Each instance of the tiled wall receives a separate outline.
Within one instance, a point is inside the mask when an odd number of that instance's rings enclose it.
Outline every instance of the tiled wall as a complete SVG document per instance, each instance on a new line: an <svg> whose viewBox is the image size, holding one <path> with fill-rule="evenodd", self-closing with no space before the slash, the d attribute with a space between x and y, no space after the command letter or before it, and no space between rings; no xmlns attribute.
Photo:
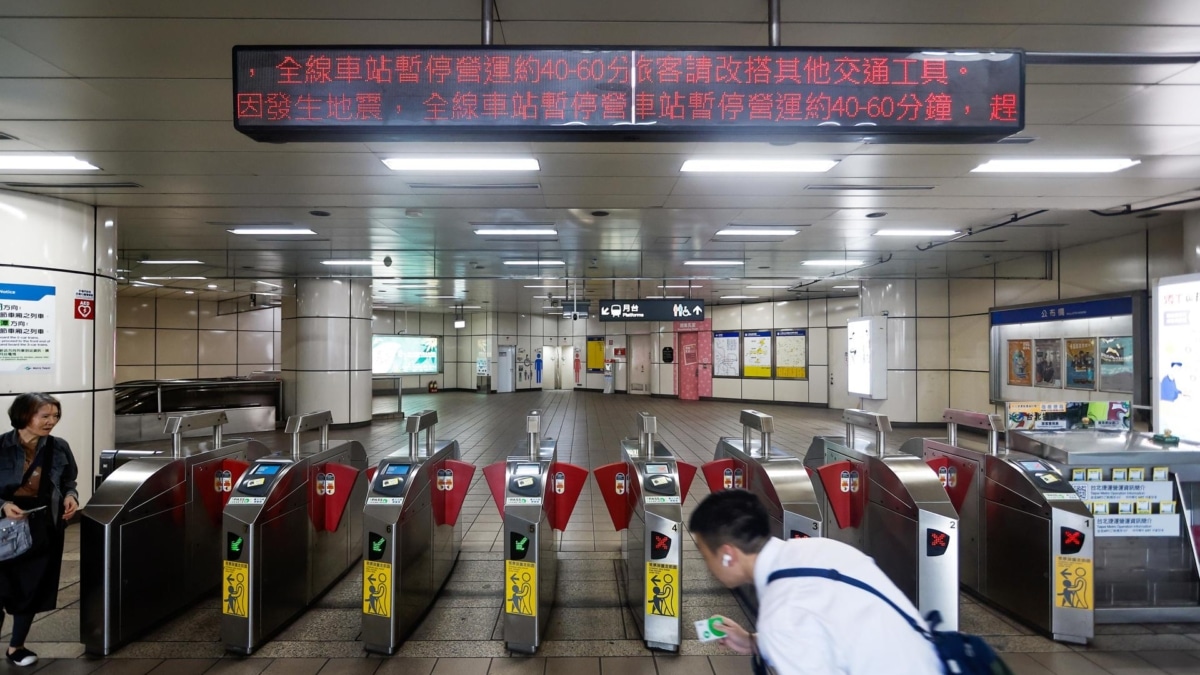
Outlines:
<svg viewBox="0 0 1200 675"><path fill-rule="evenodd" d="M145 379L169 379L247 375L256 371L277 370L280 366L280 313L277 307L236 314L217 315L217 303L186 300L117 297L117 326L116 383Z"/></svg>

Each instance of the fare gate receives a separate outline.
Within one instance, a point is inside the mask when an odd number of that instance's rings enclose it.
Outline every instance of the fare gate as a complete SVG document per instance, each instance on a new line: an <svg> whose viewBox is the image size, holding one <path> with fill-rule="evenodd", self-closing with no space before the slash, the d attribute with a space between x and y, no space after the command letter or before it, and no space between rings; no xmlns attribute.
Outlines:
<svg viewBox="0 0 1200 675"><path fill-rule="evenodd" d="M607 506L615 528L623 532L620 575L623 595L642 632L647 648L677 652L682 640L682 505L697 470L695 466L678 460L672 451L655 438L658 424L655 417L643 412L638 415L639 437L621 440L622 461L597 468L593 473Z"/></svg>
<svg viewBox="0 0 1200 675"><path fill-rule="evenodd" d="M168 418L164 431L172 436L172 452L127 454L117 467L112 465L82 514L80 537L80 639L89 655L106 656L217 589L222 555L221 514L234 482L251 462L269 453L267 447L257 441L243 440L225 445L220 431L228 418L223 410ZM207 427L214 431L211 446L185 448L181 437L187 431Z"/></svg>
<svg viewBox="0 0 1200 675"><path fill-rule="evenodd" d="M542 640L554 602L557 579L557 540L553 530L563 531L567 525L588 473L584 468L557 461L557 440L541 436L543 417L541 410L532 410L526 417L526 440L518 443L513 455L506 460L485 467L483 471L504 524L503 534L506 551L504 565L504 638L509 651L534 654Z"/></svg>
<svg viewBox="0 0 1200 675"><path fill-rule="evenodd" d="M368 472L369 487L363 517L362 638L366 651L392 655L404 639L413 632L452 572L462 546L462 528L458 517L476 467L460 460L459 443L455 440L434 440L434 429L439 417L435 411L425 410L407 416L408 451L387 456ZM422 453L418 435L424 430L426 437Z"/></svg>
<svg viewBox="0 0 1200 675"><path fill-rule="evenodd" d="M941 614L943 630L958 630L959 543L958 516L936 474L921 458L905 454L888 454L885 450L885 436L892 430L887 416L860 410L846 410L843 414L847 437L814 437L804 462L820 479L815 483L826 505L822 530L825 537L844 542L871 556L897 587L906 594L923 616L935 610ZM874 443L857 442L854 430L865 429L874 433Z"/></svg>
<svg viewBox="0 0 1200 675"><path fill-rule="evenodd" d="M247 656L304 610L350 569L362 554L362 505L367 488L365 448L357 441L328 441L330 411L291 416L284 431L293 435L291 456L278 453L259 459L237 482L224 512L224 560L221 578L221 639L227 651ZM319 428L321 440L300 446L300 433Z"/></svg>

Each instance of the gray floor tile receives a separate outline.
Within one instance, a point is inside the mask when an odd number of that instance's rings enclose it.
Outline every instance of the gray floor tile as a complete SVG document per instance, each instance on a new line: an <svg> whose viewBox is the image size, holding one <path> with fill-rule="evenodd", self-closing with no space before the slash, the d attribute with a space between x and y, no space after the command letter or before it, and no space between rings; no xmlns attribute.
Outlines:
<svg viewBox="0 0 1200 675"><path fill-rule="evenodd" d="M609 606L607 607L556 607L552 613L545 637L546 640L600 640L621 639L625 636L619 607Z"/></svg>
<svg viewBox="0 0 1200 675"><path fill-rule="evenodd" d="M1017 635L1022 634L1015 627L992 611L983 607L982 605L976 604L972 605L960 605L959 612L959 631L983 636L1000 635Z"/></svg>
<svg viewBox="0 0 1200 675"><path fill-rule="evenodd" d="M206 671L204 675L259 675L264 669L270 665L270 660L261 658L238 659L234 658L226 658L217 662L210 670Z"/></svg>
<svg viewBox="0 0 1200 675"><path fill-rule="evenodd" d="M1019 653L1002 654L1004 661L1014 673L1014 675L1056 675L1039 662L1032 658L1031 654Z"/></svg>
<svg viewBox="0 0 1200 675"><path fill-rule="evenodd" d="M654 659L657 667L657 675L714 675L711 664L706 656L679 656L655 655Z"/></svg>
<svg viewBox="0 0 1200 675"><path fill-rule="evenodd" d="M1200 644L1183 635L1167 634L1151 634L1149 635L1097 635L1094 639L1089 648L1103 651L1139 651L1182 650L1196 649Z"/></svg>
<svg viewBox="0 0 1200 675"><path fill-rule="evenodd" d="M603 581L580 581L576 580L566 581L560 575L555 602L557 608L615 607L620 605L617 586L614 578Z"/></svg>
<svg viewBox="0 0 1200 675"><path fill-rule="evenodd" d="M196 642L147 641L132 643L123 647L115 653L115 658L122 658L207 659L220 659L226 655L225 649L221 643L216 641Z"/></svg>
<svg viewBox="0 0 1200 675"><path fill-rule="evenodd" d="M491 658L453 658L440 658L435 665L431 675L486 675L490 666Z"/></svg>
<svg viewBox="0 0 1200 675"><path fill-rule="evenodd" d="M498 610L473 608L448 608L435 606L427 615L412 636L411 640L468 640L477 639L481 636L489 635L494 627Z"/></svg>
<svg viewBox="0 0 1200 675"><path fill-rule="evenodd" d="M102 667L94 672L104 675L143 675L153 669L161 663L161 659L122 659L120 660L111 660Z"/></svg>
<svg viewBox="0 0 1200 675"><path fill-rule="evenodd" d="M743 675L752 672L751 661L750 656L732 655L719 655L708 657L711 666L715 675Z"/></svg>
<svg viewBox="0 0 1200 675"><path fill-rule="evenodd" d="M311 609L306 612L280 633L275 639L289 641L354 641L361 631L361 607L353 609Z"/></svg>
<svg viewBox="0 0 1200 675"><path fill-rule="evenodd" d="M1189 653L1184 651L1136 651L1136 655L1157 668L1171 675L1195 675L1200 674L1200 660Z"/></svg>
<svg viewBox="0 0 1200 675"><path fill-rule="evenodd" d="M318 675L373 675L382 664L383 659L376 657L366 657L364 658L332 658L328 660L320 671Z"/></svg>
<svg viewBox="0 0 1200 675"><path fill-rule="evenodd" d="M630 657L604 657L600 658L601 675L656 675L656 670L654 658L649 656L634 656Z"/></svg>
<svg viewBox="0 0 1200 675"><path fill-rule="evenodd" d="M319 672L326 662L325 658L276 658L262 671L262 675L314 675Z"/></svg>
<svg viewBox="0 0 1200 675"><path fill-rule="evenodd" d="M546 668L546 657L515 656L510 658L493 658L489 668L488 675L544 675Z"/></svg>
<svg viewBox="0 0 1200 675"><path fill-rule="evenodd" d="M376 671L374 675L430 675L437 660L436 658L429 658L411 657L409 658L399 658L385 659Z"/></svg>
<svg viewBox="0 0 1200 675"><path fill-rule="evenodd" d="M1161 670L1135 654L1130 652L1093 652L1081 653L1086 659L1096 664L1113 675L1164 675L1164 671Z"/></svg>
<svg viewBox="0 0 1200 675"><path fill-rule="evenodd" d="M1084 658L1081 654L1070 652L1061 652L1039 653L1035 652L1027 655L1049 670L1057 675L1091 675L1101 668L1096 663Z"/></svg>
<svg viewBox="0 0 1200 675"><path fill-rule="evenodd" d="M599 658L579 657L559 657L557 658L547 658L544 675L600 675L600 665Z"/></svg>
<svg viewBox="0 0 1200 675"><path fill-rule="evenodd" d="M106 664L106 661L95 659L57 659L48 661L44 667L35 671L44 675L88 675Z"/></svg>
<svg viewBox="0 0 1200 675"><path fill-rule="evenodd" d="M199 675L213 666L217 661L217 659L194 659L172 658L174 659L165 660L148 673L151 675Z"/></svg>

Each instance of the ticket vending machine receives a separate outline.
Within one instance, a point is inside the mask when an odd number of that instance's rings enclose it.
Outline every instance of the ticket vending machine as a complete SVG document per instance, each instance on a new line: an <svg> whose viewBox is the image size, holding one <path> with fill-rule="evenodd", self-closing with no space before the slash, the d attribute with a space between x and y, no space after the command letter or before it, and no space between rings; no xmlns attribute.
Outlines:
<svg viewBox="0 0 1200 675"><path fill-rule="evenodd" d="M505 544L504 577L504 639L509 650L529 654L535 653L544 635L554 601L557 578L557 539L554 530L565 530L588 473L585 468L557 461L557 440L541 436L543 417L541 410L532 410L526 417L526 439L519 443L509 459L484 467L484 474L504 524L502 534Z"/></svg>
<svg viewBox="0 0 1200 675"><path fill-rule="evenodd" d="M369 485L363 515L362 638L366 651L392 655L404 639L413 632L453 570L462 546L462 527L458 518L476 467L460 460L460 449L457 440L434 440L434 429L439 417L435 411L425 410L411 414L405 419L409 449L387 456L368 472ZM422 430L426 436L423 447L418 440Z"/></svg>
<svg viewBox="0 0 1200 675"><path fill-rule="evenodd" d="M268 454L268 448L258 441L246 440L225 444L220 429L228 421L224 411L213 411L168 418L164 432L172 435L172 450L128 459L110 471L83 511L80 532L80 639L89 655L104 656L155 627L169 617L215 591L219 577L222 554L220 535L222 510L231 493L233 483L251 462ZM213 429L212 443L185 448L182 437L185 432L208 427Z"/></svg>
<svg viewBox="0 0 1200 675"><path fill-rule="evenodd" d="M935 471L920 458L905 454L890 454L885 451L886 434L892 430L886 415L858 410L844 410L843 417L846 427L846 437L815 437L805 459L806 466L814 469L819 479L817 486L826 505L822 530L825 537L844 542L869 555L924 616L935 610L941 615L943 630L958 630L958 552L959 544L958 517ZM864 442L855 438L856 428L872 431L874 442Z"/></svg>
<svg viewBox="0 0 1200 675"><path fill-rule="evenodd" d="M682 586L683 574L681 549L683 540L682 505L697 470L695 466L679 461L671 450L655 438L657 431L656 417L642 411L638 416L639 437L621 440L622 461L597 468L593 473L607 506L615 528L622 531L622 561L619 572L623 595L642 632L647 648L678 652L682 637Z"/></svg>
<svg viewBox="0 0 1200 675"><path fill-rule="evenodd" d="M357 441L330 441L327 433L333 414L325 411L291 416L284 431L292 435L291 455L277 453L259 459L238 479L223 515L224 562L221 577L221 640L228 652L247 656L309 606L350 569L362 554L362 508L367 486L365 448ZM319 428L321 440L300 445L300 433Z"/></svg>

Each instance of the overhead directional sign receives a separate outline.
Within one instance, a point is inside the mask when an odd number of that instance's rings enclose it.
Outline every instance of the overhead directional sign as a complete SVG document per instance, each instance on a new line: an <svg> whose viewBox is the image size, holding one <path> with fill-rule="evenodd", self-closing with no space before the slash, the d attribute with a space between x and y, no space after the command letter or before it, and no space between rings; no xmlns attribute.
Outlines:
<svg viewBox="0 0 1200 675"><path fill-rule="evenodd" d="M600 321L679 321L683 320L700 321L705 320L705 305L704 300L620 299L598 301Z"/></svg>
<svg viewBox="0 0 1200 675"><path fill-rule="evenodd" d="M938 51L915 49L779 48L542 48L479 46L238 46L233 51L235 128L260 141L513 139L574 140L593 137L619 140L830 139L970 142L999 139L1023 130L1024 122L1024 53L1019 51Z"/></svg>

